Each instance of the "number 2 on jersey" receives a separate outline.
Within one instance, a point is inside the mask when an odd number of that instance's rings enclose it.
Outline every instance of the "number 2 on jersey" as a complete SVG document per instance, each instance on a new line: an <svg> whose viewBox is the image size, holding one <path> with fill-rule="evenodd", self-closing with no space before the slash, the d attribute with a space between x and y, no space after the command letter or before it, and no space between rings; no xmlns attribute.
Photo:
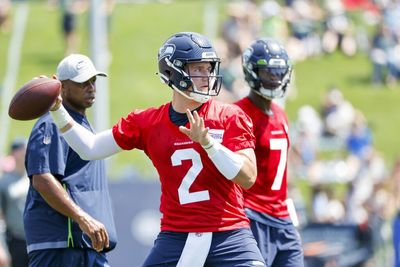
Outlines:
<svg viewBox="0 0 400 267"><path fill-rule="evenodd" d="M274 190L280 190L280 189L282 185L283 177L287 160L287 154L288 144L287 139L283 138L278 138L280 139L270 139L270 149L273 150L280 150L280 157L279 162L273 184L272 185L271 189Z"/></svg>
<svg viewBox="0 0 400 267"><path fill-rule="evenodd" d="M190 187L194 182L198 175L202 171L203 165L201 159L200 154L191 148L186 149L176 150L171 157L172 165L177 166L181 165L183 160L192 160L192 165L184 177L178 189L179 200L182 205L195 202L205 201L210 199L210 196L208 190L199 191L195 192L189 192Z"/></svg>

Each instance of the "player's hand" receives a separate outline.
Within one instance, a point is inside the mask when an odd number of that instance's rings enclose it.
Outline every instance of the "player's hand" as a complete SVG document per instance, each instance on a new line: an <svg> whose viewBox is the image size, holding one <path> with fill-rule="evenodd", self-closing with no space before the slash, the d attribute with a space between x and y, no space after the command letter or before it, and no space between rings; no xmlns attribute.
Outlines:
<svg viewBox="0 0 400 267"><path fill-rule="evenodd" d="M54 104L50 109L50 111L55 111L59 109L62 103L62 99L61 95L59 95L56 100ZM58 77L54 74L52 77L53 79L58 80Z"/></svg>
<svg viewBox="0 0 400 267"><path fill-rule="evenodd" d="M103 250L105 248L109 247L109 237L105 227L102 223L96 220L87 214L86 214L80 218L78 223L81 230L88 235L91 240L93 249L94 249L99 252Z"/></svg>
<svg viewBox="0 0 400 267"><path fill-rule="evenodd" d="M61 95L59 95L56 100L52 107L51 106L50 111L55 111L59 109L62 103L62 99Z"/></svg>
<svg viewBox="0 0 400 267"><path fill-rule="evenodd" d="M204 126L204 118L200 117L197 111L193 111L193 116L188 108L186 112L190 125L190 129L189 129L184 126L180 126L179 129L181 132L185 134L195 142L197 142L204 146L210 143L209 138L208 132L209 128Z"/></svg>

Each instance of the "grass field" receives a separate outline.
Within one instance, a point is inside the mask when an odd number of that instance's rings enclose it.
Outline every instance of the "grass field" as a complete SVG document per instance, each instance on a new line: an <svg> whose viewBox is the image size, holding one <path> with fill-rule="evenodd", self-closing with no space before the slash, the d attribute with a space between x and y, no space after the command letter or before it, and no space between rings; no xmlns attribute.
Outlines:
<svg viewBox="0 0 400 267"><path fill-rule="evenodd" d="M117 4L112 19L110 41L112 56L112 63L109 69L111 124L115 123L121 115L125 115L133 109L159 105L169 100L171 92L166 86L162 85L156 75L157 69L156 59L158 48L167 37L178 31L203 31L203 11L206 1L178 1L173 4L150 3L146 4ZM373 129L376 148L382 152L390 166L398 152L399 143L396 130L400 122L400 104L400 89L375 88L370 84L371 66L366 55L358 55L350 59L339 53L332 55L315 58L296 64L296 84L298 91L298 97L288 102L286 107L290 119L294 120L299 107L307 103L318 109L323 93L333 83L343 90L345 97L364 113ZM64 49L61 34L58 10L52 10L47 7L45 1L32 1L29 5L30 9L17 84L17 88L34 76L41 74L53 75L58 62L63 56ZM113 158L113 176L120 175L133 167L145 174L153 174L153 169L143 154L138 151L120 153ZM0 85L5 73L6 55L11 34L0 33ZM88 38L87 15L83 15L79 20L79 28L81 52L88 54ZM22 122L12 121L8 140L17 135L28 135L33 122ZM224 3L217 1L217 6L223 20Z"/></svg>

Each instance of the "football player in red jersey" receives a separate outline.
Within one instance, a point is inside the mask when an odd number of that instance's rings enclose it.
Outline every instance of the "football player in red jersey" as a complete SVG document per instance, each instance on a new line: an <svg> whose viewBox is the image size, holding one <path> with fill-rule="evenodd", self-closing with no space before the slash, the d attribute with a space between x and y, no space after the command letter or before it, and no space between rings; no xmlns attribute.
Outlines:
<svg viewBox="0 0 400 267"><path fill-rule="evenodd" d="M255 41L243 52L242 63L245 78L251 90L248 96L235 103L245 111L251 118L254 124L253 129L256 140L255 152L257 161L257 179L255 185L244 192L246 214L250 220L251 228L260 248L267 266L286 267L298 267L303 266L303 252L299 235L290 218L287 203L287 163L289 143L288 120L284 110L275 103L273 99L283 97L290 81L292 68L287 53L282 45L273 39L260 38Z"/></svg>
<svg viewBox="0 0 400 267"><path fill-rule="evenodd" d="M249 227L249 221L244 212L242 188L249 188L254 184L256 176L256 161L254 151L254 138L251 120L238 106L213 101L211 97L219 94L221 82L219 71L220 61L214 49L207 39L198 33L184 32L172 35L160 48L158 55L159 74L162 81L173 89L172 101L159 107L133 111L123 118L110 129L94 135L81 127L70 118L61 105L56 104L51 113L66 140L83 159L103 158L123 150L142 149L151 160L158 172L162 190L160 209L162 214L161 223L161 230L143 266L189 266L193 267L266 266Z"/></svg>

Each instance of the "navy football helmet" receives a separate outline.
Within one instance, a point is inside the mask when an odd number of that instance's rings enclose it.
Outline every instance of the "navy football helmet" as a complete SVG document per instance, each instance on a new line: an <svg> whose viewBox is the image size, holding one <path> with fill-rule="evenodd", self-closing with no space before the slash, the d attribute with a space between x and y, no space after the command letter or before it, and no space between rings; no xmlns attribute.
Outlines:
<svg viewBox="0 0 400 267"><path fill-rule="evenodd" d="M159 50L158 57L159 76L162 82L166 84L179 93L188 98L201 103L207 102L210 97L218 95L221 87L222 76L219 75L220 59L218 58L215 50L207 39L203 36L197 33L191 32L181 32L175 34L165 41L165 42ZM211 70L208 76L208 88L207 92L197 89L191 78L202 77L200 76L194 76L190 74L186 64L194 62L209 62L211 65ZM189 92L187 94L183 92Z"/></svg>
<svg viewBox="0 0 400 267"><path fill-rule="evenodd" d="M255 41L243 52L242 59L242 63L245 79L252 90L265 98L270 99L279 98L285 95L287 87L290 82L292 69L289 58L285 49L279 42L273 39L265 38L260 38Z"/></svg>

